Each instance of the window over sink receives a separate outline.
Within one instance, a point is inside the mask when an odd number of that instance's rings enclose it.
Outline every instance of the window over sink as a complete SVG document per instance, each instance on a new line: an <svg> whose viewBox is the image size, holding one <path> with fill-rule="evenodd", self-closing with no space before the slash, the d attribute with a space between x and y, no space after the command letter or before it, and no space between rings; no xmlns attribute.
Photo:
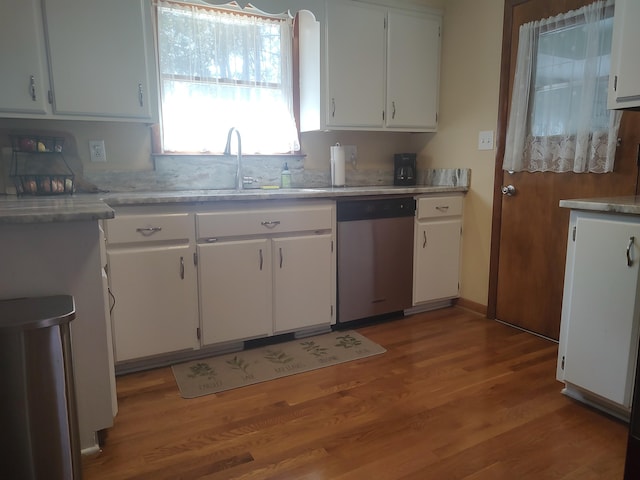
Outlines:
<svg viewBox="0 0 640 480"><path fill-rule="evenodd" d="M235 2L215 7L203 2L181 2L156 0L163 150L168 153L221 153L224 149L227 132L234 126L242 135L242 149L245 154L271 154L296 152L300 149L298 134L293 109L292 39L293 19L288 13L277 15L266 14L248 5L244 10Z"/></svg>

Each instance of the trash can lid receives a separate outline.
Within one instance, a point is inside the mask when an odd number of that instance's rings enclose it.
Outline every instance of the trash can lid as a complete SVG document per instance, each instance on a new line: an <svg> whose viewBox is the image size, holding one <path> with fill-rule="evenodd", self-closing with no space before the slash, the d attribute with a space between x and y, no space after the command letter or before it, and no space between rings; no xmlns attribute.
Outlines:
<svg viewBox="0 0 640 480"><path fill-rule="evenodd" d="M67 323L75 318L75 304L73 296L67 295L55 295L53 296L30 297L2 300L0 300L0 334L9 331L44 328L63 324Z"/></svg>

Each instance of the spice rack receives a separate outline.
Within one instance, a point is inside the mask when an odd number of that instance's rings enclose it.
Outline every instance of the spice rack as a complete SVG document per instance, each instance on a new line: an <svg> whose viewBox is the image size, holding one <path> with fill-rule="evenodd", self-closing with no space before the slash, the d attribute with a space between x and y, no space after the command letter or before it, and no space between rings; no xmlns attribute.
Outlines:
<svg viewBox="0 0 640 480"><path fill-rule="evenodd" d="M64 138L60 137L25 135L10 135L12 150L12 161L10 175L19 196L28 195L51 195L72 194L74 189L74 174L64 158L63 152Z"/></svg>

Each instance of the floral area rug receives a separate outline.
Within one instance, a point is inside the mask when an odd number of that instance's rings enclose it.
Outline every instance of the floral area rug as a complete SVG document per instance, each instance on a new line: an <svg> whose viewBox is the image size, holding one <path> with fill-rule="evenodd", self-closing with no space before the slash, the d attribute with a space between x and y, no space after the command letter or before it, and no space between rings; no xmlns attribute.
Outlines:
<svg viewBox="0 0 640 480"><path fill-rule="evenodd" d="M187 362L172 367L182 398L192 398L295 374L384 353L385 349L355 331L344 331L325 334L203 359Z"/></svg>

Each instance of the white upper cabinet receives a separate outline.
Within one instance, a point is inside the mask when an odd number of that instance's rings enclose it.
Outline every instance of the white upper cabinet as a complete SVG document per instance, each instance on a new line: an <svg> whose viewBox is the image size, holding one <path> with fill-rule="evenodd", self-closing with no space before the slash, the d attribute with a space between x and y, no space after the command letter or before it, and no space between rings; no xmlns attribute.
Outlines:
<svg viewBox="0 0 640 480"><path fill-rule="evenodd" d="M80 2L76 0L45 0L41 2L34 0L22 3L17 7L7 0L0 0L0 9L12 11L11 15L0 15L1 62L13 66L0 74L3 87L0 97L0 117L41 117L67 119L157 121L157 95L150 2L143 0L88 0Z"/></svg>
<svg viewBox="0 0 640 480"><path fill-rule="evenodd" d="M440 18L401 11L390 10L388 14L387 51L387 69L386 124L388 127L435 131L437 127L437 120L440 50Z"/></svg>
<svg viewBox="0 0 640 480"><path fill-rule="evenodd" d="M18 114L45 114L48 110L48 98L49 82L42 25L40 1L36 0L27 0L19 3L19 8L13 0L0 0L0 61L3 65L0 72L0 116L4 116L6 111Z"/></svg>
<svg viewBox="0 0 640 480"><path fill-rule="evenodd" d="M349 0L327 1L326 24L321 27L309 14L299 16L301 130L435 131L438 100L441 16L422 10L408 10Z"/></svg>
<svg viewBox="0 0 640 480"><path fill-rule="evenodd" d="M54 99L54 112L60 114L95 115L99 116L150 119L152 115L150 92L149 64L153 59L153 49L149 47L151 29L149 7L149 2L125 0L85 0L81 2L73 0L45 0L45 13Z"/></svg>
<svg viewBox="0 0 640 480"><path fill-rule="evenodd" d="M611 62L611 71L609 81L608 108L617 109L640 107L640 60L637 51L640 40L640 30L638 26L640 19L640 2L636 0L616 0L615 6Z"/></svg>
<svg viewBox="0 0 640 480"><path fill-rule="evenodd" d="M330 3L327 12L327 64L326 71L327 81L326 124L330 127L382 128L384 124L385 85L384 81L385 63L385 24L386 10L375 6L350 2Z"/></svg>

